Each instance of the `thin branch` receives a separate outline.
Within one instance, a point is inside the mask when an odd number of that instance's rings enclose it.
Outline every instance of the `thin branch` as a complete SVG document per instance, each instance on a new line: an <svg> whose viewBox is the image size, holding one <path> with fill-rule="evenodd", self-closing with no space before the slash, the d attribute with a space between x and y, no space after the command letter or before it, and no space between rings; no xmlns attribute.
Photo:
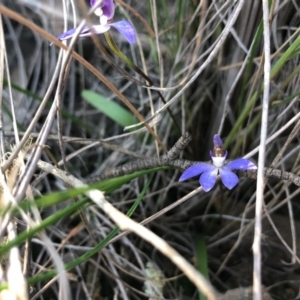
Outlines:
<svg viewBox="0 0 300 300"><path fill-rule="evenodd" d="M105 179L117 177L124 175L133 173L139 171L158 167L163 166L170 166L171 163L176 161L175 159L179 156L180 152L185 148L192 138L187 131L175 144L167 153L157 158L156 157L147 159L139 159L135 161L123 165L115 168L104 170L99 176L91 178L86 180L86 183L97 182ZM183 160L179 160L179 164Z"/></svg>
<svg viewBox="0 0 300 300"><path fill-rule="evenodd" d="M139 171L161 167L169 167L184 170L192 165L202 162L197 161L193 161L182 159L178 159L179 154L187 145L191 140L190 134L187 131L167 153L158 158L151 158L139 159L129 163L123 165L118 167L105 170L98 176L89 178L84 181L87 183L91 183L134 173ZM275 178L281 180L286 180L300 187L300 176L295 174L277 169L271 168L264 168L264 178ZM239 177L243 177L252 179L257 180L257 170L246 170L244 171L237 171L236 173ZM211 161L207 161L209 162L204 163L211 163ZM230 162L228 160L226 163Z"/></svg>

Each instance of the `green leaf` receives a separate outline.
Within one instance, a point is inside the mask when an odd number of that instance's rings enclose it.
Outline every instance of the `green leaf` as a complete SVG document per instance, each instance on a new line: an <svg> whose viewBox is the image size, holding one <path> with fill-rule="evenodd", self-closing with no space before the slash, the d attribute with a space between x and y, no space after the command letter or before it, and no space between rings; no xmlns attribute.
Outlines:
<svg viewBox="0 0 300 300"><path fill-rule="evenodd" d="M132 113L127 110L117 103L107 99L107 98L101 95L89 90L83 90L81 96L88 102L97 109L108 117L110 118L118 124L124 127L129 126L135 124L135 118L132 114Z"/></svg>

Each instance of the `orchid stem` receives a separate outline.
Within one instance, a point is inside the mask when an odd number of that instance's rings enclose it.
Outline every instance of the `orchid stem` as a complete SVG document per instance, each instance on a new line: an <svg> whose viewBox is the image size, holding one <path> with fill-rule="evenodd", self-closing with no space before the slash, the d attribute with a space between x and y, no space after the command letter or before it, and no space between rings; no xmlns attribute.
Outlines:
<svg viewBox="0 0 300 300"><path fill-rule="evenodd" d="M152 80L139 68L119 49L109 32L105 32L104 35L106 42L108 46L128 67L136 72L145 79L148 83L149 87L153 87L154 85ZM167 107L168 112L174 123L180 135L181 135L181 130L179 125L175 117L169 107ZM159 91L156 90L157 93L159 97L164 104L167 104L167 102Z"/></svg>

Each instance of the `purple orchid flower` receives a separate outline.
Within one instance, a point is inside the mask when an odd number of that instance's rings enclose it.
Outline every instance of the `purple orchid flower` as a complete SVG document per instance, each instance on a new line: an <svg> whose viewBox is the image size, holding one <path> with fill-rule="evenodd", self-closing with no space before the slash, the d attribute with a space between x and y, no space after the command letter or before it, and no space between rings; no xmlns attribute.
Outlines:
<svg viewBox="0 0 300 300"><path fill-rule="evenodd" d="M220 174L221 179L224 185L229 189L231 189L237 185L239 178L232 170L242 170L257 169L257 167L254 163L247 159L239 158L225 164L225 160L227 156L228 152L223 149L223 144L221 139L218 134L213 137L214 147L210 154L213 164L203 163L199 163L191 166L186 169L183 173L179 179L179 181L183 181L196 176L201 175L199 180L200 184L205 192L207 192L211 190L215 184L218 174Z"/></svg>
<svg viewBox="0 0 300 300"><path fill-rule="evenodd" d="M136 34L134 26L129 22L125 20L120 21L116 22L111 22L114 15L115 10L115 6L113 0L103 0L101 5L96 8L94 12L100 19L100 24L91 26L84 26L80 32L79 37L83 37L90 36L93 34L101 34L110 30L112 26L119 31L123 36L130 44L134 44L136 41ZM56 39L62 40L66 40L72 38L77 28L74 28L61 34ZM99 0L90 0L91 7L94 7Z"/></svg>

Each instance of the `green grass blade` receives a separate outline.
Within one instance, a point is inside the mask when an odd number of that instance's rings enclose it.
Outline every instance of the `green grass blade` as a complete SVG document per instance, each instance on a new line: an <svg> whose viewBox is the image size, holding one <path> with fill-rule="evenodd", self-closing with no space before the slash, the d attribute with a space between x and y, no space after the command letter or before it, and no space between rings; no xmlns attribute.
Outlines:
<svg viewBox="0 0 300 300"><path fill-rule="evenodd" d="M93 184L87 187L65 191L48 195L41 198L36 201L35 204L38 207L44 207L53 205L63 201L77 196L89 190L97 188L104 192L111 192L122 186L124 184L138 177L155 172L162 169L167 167L158 168L140 171L129 175L123 176L117 178L109 179L105 181ZM11 247L19 245L27 239L30 238L37 233L45 229L49 226L78 209L88 202L87 199L75 203L61 210L55 214L42 221L39 225L29 230L30 231L21 232L16 238L5 245L0 247L0 256L6 253ZM24 211L29 210L31 204L23 202L19 205ZM12 213L16 213L18 212L17 208L12 208ZM134 205L134 209L136 208Z"/></svg>
<svg viewBox="0 0 300 300"><path fill-rule="evenodd" d="M104 192L109 193L119 188L126 183L134 179L144 175L153 173L159 171L169 169L169 167L160 167L156 168L140 171L127 175L126 175L115 178L104 180L100 182L91 184L91 187L96 188Z"/></svg>
<svg viewBox="0 0 300 300"><path fill-rule="evenodd" d="M253 94L247 102L244 109L239 116L238 119L234 125L227 138L224 144L224 148L228 148L229 145L237 134L241 125L243 124L249 113L253 107L256 101L263 91L263 85L262 83L258 90ZM288 48L277 61L274 65L271 70L270 75L271 80L273 80L288 61L296 54L298 49L300 46L300 36L298 36L292 43Z"/></svg>
<svg viewBox="0 0 300 300"><path fill-rule="evenodd" d="M197 250L196 248L197 260L197 267L200 273L201 273L207 280L209 275L208 267L207 248L206 249L205 237L202 235L196 237L196 244ZM202 294L199 290L199 299L202 300L206 300L206 298L204 294Z"/></svg>
<svg viewBox="0 0 300 300"><path fill-rule="evenodd" d="M50 216L41 222L41 223L27 231L22 231L24 232L19 233L17 237L6 244L0 247L0 256L4 254L12 248L12 247L17 246L24 242L26 240L34 236L34 235L60 220L62 218L66 216L83 207L87 202L88 204L88 199L84 199L82 200L77 202L65 208Z"/></svg>
<svg viewBox="0 0 300 300"><path fill-rule="evenodd" d="M73 261L65 265L65 270L69 270L88 260L88 259L94 255L107 245L112 238L119 232L119 228L115 227L107 236L107 237L92 249L84 254ZM152 174L143 189L141 193L127 213L126 215L129 217L131 216L138 206L143 198L147 190L148 189L153 177L153 174ZM56 270L51 270L42 274L37 275L39 276L32 277L28 279L28 284L34 284L41 281L54 277L57 273L56 274ZM0 285L0 289L1 291L1 287Z"/></svg>

